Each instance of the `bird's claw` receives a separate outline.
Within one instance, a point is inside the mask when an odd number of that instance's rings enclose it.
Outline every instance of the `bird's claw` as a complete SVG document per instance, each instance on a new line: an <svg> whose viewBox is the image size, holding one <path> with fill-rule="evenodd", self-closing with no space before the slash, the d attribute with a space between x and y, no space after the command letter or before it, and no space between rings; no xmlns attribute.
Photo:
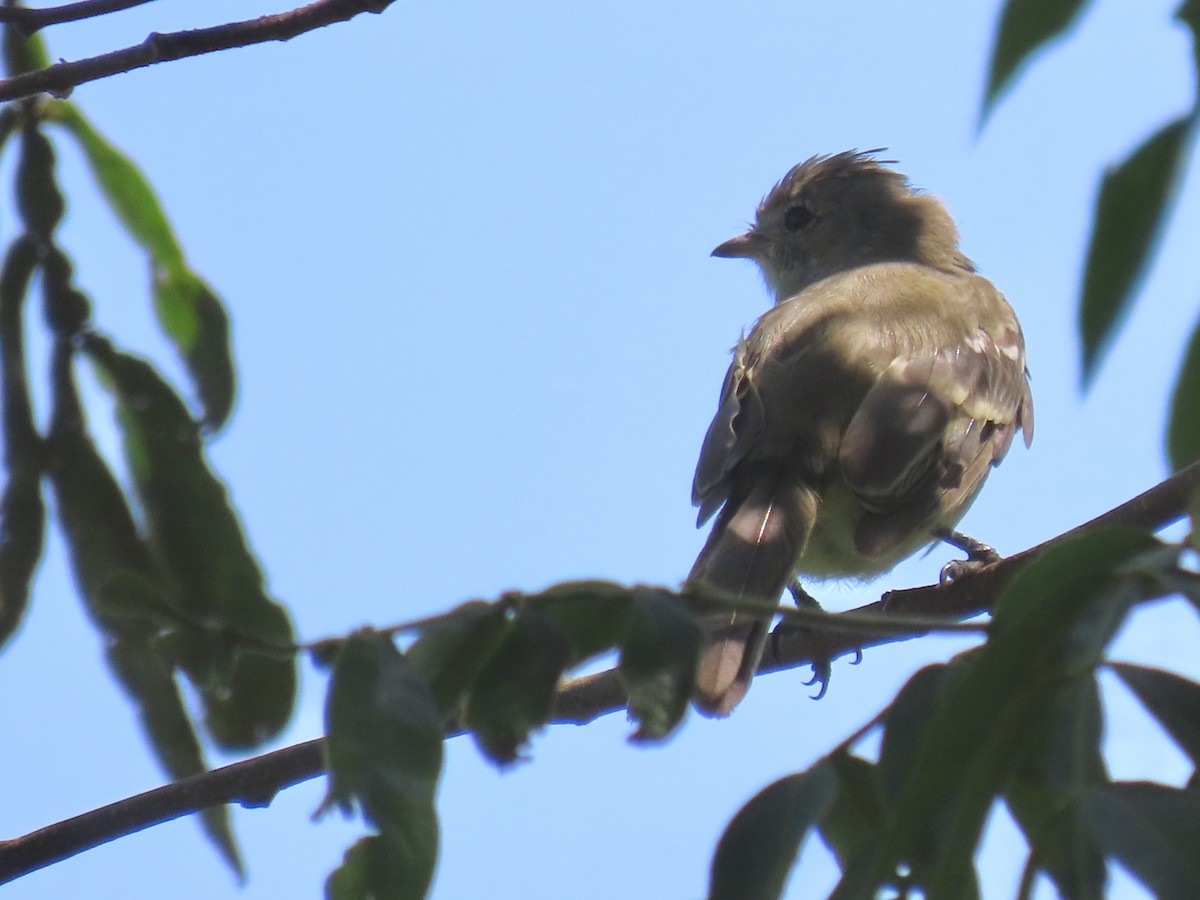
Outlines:
<svg viewBox="0 0 1200 900"><path fill-rule="evenodd" d="M947 584L986 565L996 562L1001 558L998 552L989 545L962 533L951 530L942 530L935 535L941 540L965 552L968 557L964 560L952 560L941 569L939 579L941 583Z"/></svg>

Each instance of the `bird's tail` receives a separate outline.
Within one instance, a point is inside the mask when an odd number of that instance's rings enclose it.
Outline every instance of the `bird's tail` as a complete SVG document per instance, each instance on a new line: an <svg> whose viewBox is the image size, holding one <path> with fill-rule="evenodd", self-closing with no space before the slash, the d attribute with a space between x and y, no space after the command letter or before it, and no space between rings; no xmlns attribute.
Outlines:
<svg viewBox="0 0 1200 900"><path fill-rule="evenodd" d="M774 606L790 578L814 522L819 501L816 492L801 485L777 478L759 480L743 498L727 501L688 578L730 595ZM738 611L714 617L709 627L710 640L700 656L697 673L695 705L702 713L712 716L727 716L746 693L762 655L771 618Z"/></svg>

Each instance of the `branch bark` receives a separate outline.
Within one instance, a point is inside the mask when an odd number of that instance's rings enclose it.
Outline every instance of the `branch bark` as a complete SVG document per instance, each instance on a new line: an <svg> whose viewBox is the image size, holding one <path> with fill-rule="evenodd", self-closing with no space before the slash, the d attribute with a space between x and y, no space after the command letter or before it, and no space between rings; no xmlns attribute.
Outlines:
<svg viewBox="0 0 1200 900"><path fill-rule="evenodd" d="M318 0L310 4L287 12L206 28L162 34L153 32L140 44L75 62L63 62L35 71L0 80L0 102L47 93L63 99L78 85L154 64L269 41L286 41L312 30L348 20L362 13L381 13L395 0Z"/></svg>
<svg viewBox="0 0 1200 900"><path fill-rule="evenodd" d="M0 842L0 884L127 834L220 804L235 803L248 807L267 806L279 791L325 773L320 739L314 739L167 785L51 825L15 839ZM882 616L927 616L967 618L987 611L1016 572L1046 547L1093 528L1118 525L1157 531L1186 515L1193 491L1200 485L1200 461L1122 505L1047 542L978 569L950 583L888 592L880 600L842 614L831 614L832 628L784 630L769 646L759 670L760 674L788 669L878 645L921 636L924 632L865 632L860 628L837 629L838 616L865 613ZM625 707L626 699L615 669L569 681L560 690L550 724L584 724ZM448 738L463 733L452 729Z"/></svg>
<svg viewBox="0 0 1200 900"><path fill-rule="evenodd" d="M15 6L0 7L0 23L10 24L27 37L50 25L96 17L146 4L153 0L78 0L80 1L55 7L34 8Z"/></svg>

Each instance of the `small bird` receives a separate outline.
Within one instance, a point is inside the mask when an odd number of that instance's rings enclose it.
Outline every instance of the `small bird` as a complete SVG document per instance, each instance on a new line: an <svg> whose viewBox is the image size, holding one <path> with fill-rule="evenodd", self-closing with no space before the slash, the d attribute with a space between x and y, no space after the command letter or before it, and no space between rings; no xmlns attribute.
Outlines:
<svg viewBox="0 0 1200 900"><path fill-rule="evenodd" d="M736 597L773 606L797 576L872 578L949 533L973 502L991 468L1001 462L1019 429L1028 447L1033 435L1033 410L1022 331L1008 301L959 249L957 227L940 201L917 190L875 150L814 157L792 168L760 203L751 229L713 249L712 256L755 260L776 303L735 346L714 418L703 441L693 484L693 504L699 507L698 527L720 512L688 579ZM706 715L727 716L744 696L763 653L770 617L739 612L715 618L698 666L695 705Z"/></svg>

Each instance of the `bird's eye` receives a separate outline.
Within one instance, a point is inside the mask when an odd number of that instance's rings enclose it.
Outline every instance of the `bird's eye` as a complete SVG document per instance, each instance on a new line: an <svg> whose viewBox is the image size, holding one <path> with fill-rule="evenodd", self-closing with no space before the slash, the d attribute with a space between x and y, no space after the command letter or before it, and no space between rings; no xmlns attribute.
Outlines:
<svg viewBox="0 0 1200 900"><path fill-rule="evenodd" d="M786 211L783 222L785 230L790 233L796 232L806 227L813 222L816 217L815 213L807 207L802 205L797 205L791 207Z"/></svg>

